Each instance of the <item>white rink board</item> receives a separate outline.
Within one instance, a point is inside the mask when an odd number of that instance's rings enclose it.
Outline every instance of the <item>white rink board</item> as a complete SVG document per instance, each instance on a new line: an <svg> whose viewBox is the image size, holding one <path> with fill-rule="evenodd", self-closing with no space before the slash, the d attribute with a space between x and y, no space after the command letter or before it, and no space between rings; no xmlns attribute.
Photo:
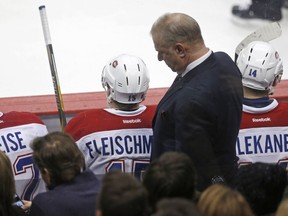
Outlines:
<svg viewBox="0 0 288 216"><path fill-rule="evenodd" d="M48 20L62 94L69 93L103 91L100 80L103 67L110 58L121 53L128 53L140 56L146 63L150 71L151 81L150 88L163 87L169 87L175 76L163 62L158 62L157 57L149 31L152 24L159 16L166 12L183 12L189 14L199 22L206 45L214 51L224 50L234 59L234 49L242 39L264 23L241 25L235 23L231 17L231 6L242 1L236 0L123 0L107 0L103 1L91 0L51 0L47 1L33 0L0 0L0 69L1 73L0 84L0 98L7 97L54 94L53 86L44 39L38 6L46 5ZM284 32L281 37L271 42L279 51L280 55L284 61L284 74L283 79L288 79L288 39L288 9L283 9L284 18L280 23Z"/></svg>

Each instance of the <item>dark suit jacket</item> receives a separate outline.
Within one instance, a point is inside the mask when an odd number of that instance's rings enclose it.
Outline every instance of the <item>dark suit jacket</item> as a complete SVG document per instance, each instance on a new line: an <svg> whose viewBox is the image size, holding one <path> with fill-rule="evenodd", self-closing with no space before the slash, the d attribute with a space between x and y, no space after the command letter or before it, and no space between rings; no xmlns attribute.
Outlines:
<svg viewBox="0 0 288 216"><path fill-rule="evenodd" d="M100 183L92 171L87 169L77 176L75 178L71 183L67 183L59 185L54 188L43 193L38 194L32 201L30 216L85 216L95 216L96 203L97 195L100 190Z"/></svg>
<svg viewBox="0 0 288 216"><path fill-rule="evenodd" d="M153 140L151 160L157 158L166 151L178 151L187 153L192 159L198 173L198 190L202 190L211 184L211 179L216 176L224 177L227 182L231 181L233 176L237 170L237 158L235 150L235 145L241 121L243 92L241 78L241 74L233 60L226 53L220 52L216 52L211 54L207 59L195 68L190 71L178 82L171 86L158 105L153 121Z"/></svg>

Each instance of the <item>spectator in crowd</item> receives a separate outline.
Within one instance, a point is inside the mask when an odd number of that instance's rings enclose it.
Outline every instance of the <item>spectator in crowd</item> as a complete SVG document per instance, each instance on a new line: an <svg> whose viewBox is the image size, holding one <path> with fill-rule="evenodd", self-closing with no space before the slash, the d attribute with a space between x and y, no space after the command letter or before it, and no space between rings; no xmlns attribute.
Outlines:
<svg viewBox="0 0 288 216"><path fill-rule="evenodd" d="M95 216L95 212L96 204L95 200L100 187L97 179L93 172L85 168L85 163L83 154L78 148L76 144L68 134L61 132L52 132L42 137L39 137L33 140L31 147L33 150L33 159L38 167L49 191L39 194L33 199L30 212L31 216L40 216L38 215L53 216L57 215L66 216L91 216Z"/></svg>
<svg viewBox="0 0 288 216"><path fill-rule="evenodd" d="M252 216L254 215L248 203L242 195L238 191L234 190L229 187L222 184L214 184L209 187L201 194L198 202L198 206L203 215L208 216Z"/></svg>
<svg viewBox="0 0 288 216"><path fill-rule="evenodd" d="M246 20L257 19L271 21L280 21L282 18L282 8L283 2L288 0L252 0L250 4L238 5L234 5L232 8L232 12L233 16Z"/></svg>
<svg viewBox="0 0 288 216"><path fill-rule="evenodd" d="M152 161L160 157L165 151L178 151L183 152L190 156L194 163L198 176L198 180L197 189L201 191L210 185L215 182L222 182L231 183L237 170L237 160L235 148L236 141L239 130L242 113L242 105L243 93L240 72L233 60L225 52L214 52L206 47L202 36L200 28L196 20L186 14L180 13L166 13L157 19L154 23L150 31L158 57L159 62L163 60L172 71L177 73L177 77L172 85L158 104L153 121L153 141L151 157Z"/></svg>
<svg viewBox="0 0 288 216"><path fill-rule="evenodd" d="M102 84L107 94L107 100L109 108L85 111L77 115L69 121L65 129L75 140L78 146L85 156L86 164L98 177L114 169L119 169L141 178L141 174L150 161L152 137L152 120L155 110L154 106L149 107L141 104L144 100L149 86L149 72L143 60L136 56L126 54L122 54L111 59L104 68L102 74Z"/></svg>
<svg viewBox="0 0 288 216"><path fill-rule="evenodd" d="M47 134L48 130L46 126L40 118L34 114L29 112L24 112L13 111L5 113L0 112L0 135L1 137L0 150L5 152L13 165L13 169L16 189L17 194L19 195L21 199L32 200L35 195L46 190L44 181L42 180L38 170L32 159L32 151L29 145L32 140L36 137L43 136Z"/></svg>
<svg viewBox="0 0 288 216"><path fill-rule="evenodd" d="M115 170L106 174L103 179L101 191L97 201L97 205L96 216L148 216L149 214L148 195L147 191L138 179L128 173L124 173L119 170Z"/></svg>
<svg viewBox="0 0 288 216"><path fill-rule="evenodd" d="M288 184L287 184L284 190L284 191L282 199L283 200L287 198L288 198ZM287 173L287 168L286 171ZM287 181L288 181L288 180L287 179Z"/></svg>
<svg viewBox="0 0 288 216"><path fill-rule="evenodd" d="M189 156L184 153L178 152L166 152L157 159L151 162L144 174L143 180L143 184L148 191L149 195L149 202L152 210L154 213L155 209L156 203L160 200L164 198L172 198L179 197L188 199L196 201L198 193L196 190L196 171L193 163Z"/></svg>
<svg viewBox="0 0 288 216"><path fill-rule="evenodd" d="M287 199L282 200L276 211L275 216L287 216L288 210L288 199L286 198Z"/></svg>
<svg viewBox="0 0 288 216"><path fill-rule="evenodd" d="M202 215L196 204L192 201L184 198L164 198L159 201L156 206L156 212L152 215L155 216L202 216Z"/></svg>
<svg viewBox="0 0 288 216"><path fill-rule="evenodd" d="M272 164L257 162L255 163L249 164L240 167L235 179L235 189L239 191L245 198L251 207L255 215L273 215L276 211L278 206L281 202L285 187L287 184L287 174L285 170L282 166L276 164Z"/></svg>
<svg viewBox="0 0 288 216"><path fill-rule="evenodd" d="M238 163L241 165L244 164L257 162L272 163L278 163L286 167L288 160L288 151L284 144L284 138L288 132L288 102L279 102L270 96L273 92L273 88L280 82L283 72L283 66L282 61L278 53L271 44L261 41L255 41L248 44L240 53L237 59L237 64L243 76L242 80L244 95L242 120L236 146L236 152L239 159Z"/></svg>
<svg viewBox="0 0 288 216"><path fill-rule="evenodd" d="M13 172L12 168L11 163L7 155L2 151L0 151L0 171L1 175L0 180L0 215L3 216L20 216L25 215L25 213L24 206L26 210L26 208L24 203L22 203L22 207L18 205L14 204L14 198L16 194L15 184ZM21 200L18 202L21 203Z"/></svg>

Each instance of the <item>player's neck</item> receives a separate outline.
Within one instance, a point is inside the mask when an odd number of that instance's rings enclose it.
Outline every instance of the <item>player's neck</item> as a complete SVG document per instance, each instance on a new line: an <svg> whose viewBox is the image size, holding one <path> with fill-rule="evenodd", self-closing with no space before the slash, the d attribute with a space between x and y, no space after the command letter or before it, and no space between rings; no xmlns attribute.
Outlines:
<svg viewBox="0 0 288 216"><path fill-rule="evenodd" d="M244 86L243 88L244 98L253 99L261 98L264 97L268 97L269 95L269 91L267 90L263 91L251 89Z"/></svg>
<svg viewBox="0 0 288 216"><path fill-rule="evenodd" d="M135 104L125 104L119 103L115 101L111 101L111 103L109 103L109 108L120 110L125 111L133 111L138 109L140 105L139 103Z"/></svg>

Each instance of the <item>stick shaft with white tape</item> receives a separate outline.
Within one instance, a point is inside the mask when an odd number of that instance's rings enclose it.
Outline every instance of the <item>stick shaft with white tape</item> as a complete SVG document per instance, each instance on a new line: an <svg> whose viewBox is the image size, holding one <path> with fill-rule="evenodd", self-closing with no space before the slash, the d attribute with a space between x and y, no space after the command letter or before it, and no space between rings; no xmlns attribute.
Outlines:
<svg viewBox="0 0 288 216"><path fill-rule="evenodd" d="M52 78L56 100L60 123L62 131L63 131L66 124L66 119L64 109L63 101L59 82L58 77L56 65L51 39L50 33L49 29L47 16L45 7L44 5L39 7L40 14L42 25L45 42L49 61Z"/></svg>
<svg viewBox="0 0 288 216"><path fill-rule="evenodd" d="M257 29L242 40L238 45L235 50L235 63L237 59L239 54L243 48L247 46L250 42L255 41L263 41L268 42L276 38L277 38L281 35L282 31L280 24L277 22L274 22L267 24Z"/></svg>

